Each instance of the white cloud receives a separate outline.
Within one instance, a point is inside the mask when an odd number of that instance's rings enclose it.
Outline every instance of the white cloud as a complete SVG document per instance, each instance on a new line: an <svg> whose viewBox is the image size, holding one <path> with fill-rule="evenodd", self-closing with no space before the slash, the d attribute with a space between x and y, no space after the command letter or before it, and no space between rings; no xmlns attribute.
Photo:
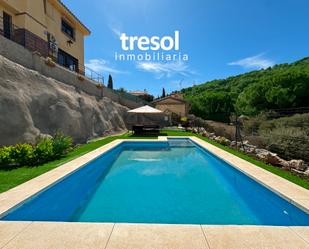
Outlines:
<svg viewBox="0 0 309 249"><path fill-rule="evenodd" d="M187 65L182 62L161 63L147 62L138 62L136 66L138 69L155 74L157 78L161 78L165 77L169 78L175 75L189 76L190 75L195 73L189 69L188 65Z"/></svg>
<svg viewBox="0 0 309 249"><path fill-rule="evenodd" d="M107 61L103 59L90 59L86 64L85 62L85 66L90 69L98 73L106 73L119 74L126 73L126 72L118 70L110 66L108 61Z"/></svg>
<svg viewBox="0 0 309 249"><path fill-rule="evenodd" d="M237 66L241 66L245 68L255 68L259 69L266 68L273 66L275 63L271 60L264 57L264 53L262 53L257 55L245 58L232 62L228 63L228 65Z"/></svg>

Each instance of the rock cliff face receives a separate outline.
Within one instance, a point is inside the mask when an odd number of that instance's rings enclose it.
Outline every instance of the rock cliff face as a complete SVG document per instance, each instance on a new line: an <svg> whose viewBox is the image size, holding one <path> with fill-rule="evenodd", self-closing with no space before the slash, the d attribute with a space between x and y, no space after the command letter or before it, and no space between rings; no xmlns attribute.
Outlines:
<svg viewBox="0 0 309 249"><path fill-rule="evenodd" d="M126 129L124 118L128 109L114 102L107 98L98 99L70 86L46 77L34 71L25 68L18 64L14 63L0 55L0 145L17 144L15 143L26 142L34 143L38 136L44 134L52 134L59 130L65 134L73 137L74 141L78 143L85 142L87 139L119 131L122 131Z"/></svg>

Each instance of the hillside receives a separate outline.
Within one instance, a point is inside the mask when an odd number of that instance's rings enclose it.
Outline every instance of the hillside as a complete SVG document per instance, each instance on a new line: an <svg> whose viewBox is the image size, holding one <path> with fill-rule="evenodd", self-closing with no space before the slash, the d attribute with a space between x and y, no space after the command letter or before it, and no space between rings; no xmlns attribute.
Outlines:
<svg viewBox="0 0 309 249"><path fill-rule="evenodd" d="M309 106L309 57L303 59L290 64L282 64L262 70L254 71L240 75L227 78L228 79L215 80L181 90L186 99L190 101L192 105L191 109L191 113L196 115L205 119L211 119L221 121L227 121L231 113L236 111L240 114L255 115L270 109L300 107Z"/></svg>
<svg viewBox="0 0 309 249"><path fill-rule="evenodd" d="M118 104L105 97L100 99L85 93L72 86L67 85L53 79L44 76L35 71L27 69L22 66L11 61L0 55L0 146L5 145L25 142L34 143L38 135L52 135L58 130L73 138L75 142L80 143L87 141L87 139L119 131L125 130L126 126L124 120L128 108Z"/></svg>

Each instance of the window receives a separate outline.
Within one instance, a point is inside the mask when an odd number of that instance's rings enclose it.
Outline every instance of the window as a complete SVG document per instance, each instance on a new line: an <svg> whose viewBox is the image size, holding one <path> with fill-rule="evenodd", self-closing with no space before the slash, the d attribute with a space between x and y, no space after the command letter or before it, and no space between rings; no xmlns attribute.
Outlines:
<svg viewBox="0 0 309 249"><path fill-rule="evenodd" d="M62 32L63 32L70 37L70 38L75 39L75 35L74 28L64 20L62 18L62 26L61 28Z"/></svg>
<svg viewBox="0 0 309 249"><path fill-rule="evenodd" d="M60 49L58 49L58 56L57 60L58 64L59 64L73 71L79 72L78 64L78 60L72 56Z"/></svg>
<svg viewBox="0 0 309 249"><path fill-rule="evenodd" d="M11 37L12 33L12 17L8 14L5 12L3 12L3 33L4 37L5 37L9 39L13 38Z"/></svg>

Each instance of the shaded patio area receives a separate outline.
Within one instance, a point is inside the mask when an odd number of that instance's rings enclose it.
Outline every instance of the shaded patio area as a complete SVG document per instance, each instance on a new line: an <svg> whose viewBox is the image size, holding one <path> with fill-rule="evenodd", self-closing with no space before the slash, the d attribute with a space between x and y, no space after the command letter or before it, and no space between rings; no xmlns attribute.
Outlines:
<svg viewBox="0 0 309 249"><path fill-rule="evenodd" d="M157 109L147 105L131 110L128 111L130 123L129 128L130 129L132 130L134 135L157 136L160 134L160 129L164 127L169 124L170 119L167 114L166 114L160 110Z"/></svg>

